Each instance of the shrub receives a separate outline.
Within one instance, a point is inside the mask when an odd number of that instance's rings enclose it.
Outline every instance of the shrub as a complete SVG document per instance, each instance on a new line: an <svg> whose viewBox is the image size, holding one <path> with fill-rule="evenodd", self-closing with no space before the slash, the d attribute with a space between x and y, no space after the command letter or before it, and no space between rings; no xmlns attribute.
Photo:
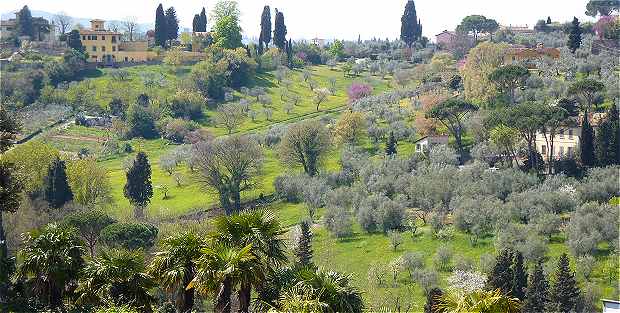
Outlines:
<svg viewBox="0 0 620 313"><path fill-rule="evenodd" d="M173 97L170 103L170 109L174 117L195 120L197 120L203 117L203 113L202 109L206 102L203 96L197 92L195 92L188 90L179 90Z"/></svg>
<svg viewBox="0 0 620 313"><path fill-rule="evenodd" d="M101 238L102 242L111 247L121 247L132 250L141 248L148 249L154 246L158 231L156 227L150 224L142 223L115 223L104 228L101 233Z"/></svg>
<svg viewBox="0 0 620 313"><path fill-rule="evenodd" d="M186 142L186 139L191 132L199 128L194 122L184 120L180 119L171 119L165 126L163 133L164 133L164 138L169 140L175 143L181 143Z"/></svg>
<svg viewBox="0 0 620 313"><path fill-rule="evenodd" d="M274 186L276 194L280 199L284 199L288 202L295 203L301 202L303 199L303 194L306 180L302 176L298 176L280 175L274 181Z"/></svg>

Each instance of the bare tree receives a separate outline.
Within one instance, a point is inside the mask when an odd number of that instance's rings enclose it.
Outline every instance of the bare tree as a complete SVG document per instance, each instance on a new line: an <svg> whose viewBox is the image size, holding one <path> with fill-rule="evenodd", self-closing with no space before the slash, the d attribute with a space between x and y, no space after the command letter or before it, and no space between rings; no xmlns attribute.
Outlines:
<svg viewBox="0 0 620 313"><path fill-rule="evenodd" d="M118 32L120 31L120 27L118 23L116 22L111 22L109 23L108 24L109 30L114 32Z"/></svg>
<svg viewBox="0 0 620 313"><path fill-rule="evenodd" d="M259 175L262 168L263 160L263 151L256 141L252 140L246 136L232 136L228 137L221 137L209 142L201 142L196 145L195 156L197 162L196 167L198 170L196 175L198 180L210 189L217 191L219 195L221 205L224 209L227 215L240 212L241 208L241 200L240 193L244 191L252 189L256 184L255 178Z"/></svg>
<svg viewBox="0 0 620 313"><path fill-rule="evenodd" d="M56 25L55 25L61 35L66 34L70 27L72 22L72 18L66 14L67 13L60 11L62 12L58 12L54 17L53 20Z"/></svg>
<svg viewBox="0 0 620 313"><path fill-rule="evenodd" d="M229 104L225 105L221 105L218 109L218 114L216 117L216 123L224 126L227 130L229 135L235 129L242 123L246 116L242 107L238 104Z"/></svg>
<svg viewBox="0 0 620 313"><path fill-rule="evenodd" d="M126 17L121 23L127 35L128 35L129 41L133 41L133 34L137 31L138 25L135 17Z"/></svg>

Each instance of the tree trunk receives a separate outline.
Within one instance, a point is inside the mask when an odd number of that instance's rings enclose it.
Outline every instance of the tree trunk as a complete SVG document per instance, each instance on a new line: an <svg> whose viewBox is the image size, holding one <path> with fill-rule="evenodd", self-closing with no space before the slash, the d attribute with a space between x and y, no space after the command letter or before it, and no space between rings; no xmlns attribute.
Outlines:
<svg viewBox="0 0 620 313"><path fill-rule="evenodd" d="M222 284L215 300L214 313L231 313L231 302L232 286L232 282L230 278L226 278Z"/></svg>
<svg viewBox="0 0 620 313"><path fill-rule="evenodd" d="M5 303L7 295L9 277L11 276L12 268L12 264L8 259L8 251L5 233L3 226L3 214L0 210L0 264L4 265L8 265L8 267L3 267L0 271L0 303Z"/></svg>
<svg viewBox="0 0 620 313"><path fill-rule="evenodd" d="M463 165L464 163L465 156L464 154L464 150L462 146L462 141L461 136L459 132L455 132L455 142L456 142L459 154L459 165Z"/></svg>
<svg viewBox="0 0 620 313"><path fill-rule="evenodd" d="M248 313L249 311L251 296L251 285L249 284L242 284L242 285L238 293L239 308L238 311L240 313Z"/></svg>
<svg viewBox="0 0 620 313"><path fill-rule="evenodd" d="M187 312L191 312L194 305L195 300L195 288L186 289L186 288L192 280L194 276L194 266L191 262L185 266L190 269L186 273L183 283L183 288L181 291L183 299L182 307L180 305L180 312L184 313Z"/></svg>
<svg viewBox="0 0 620 313"><path fill-rule="evenodd" d="M134 217L138 220L144 220L145 215L144 214L144 207L140 205L138 205L134 207Z"/></svg>
<svg viewBox="0 0 620 313"><path fill-rule="evenodd" d="M49 302L50 308L54 309L59 307L62 306L62 291L56 286L55 282L50 282L49 285Z"/></svg>
<svg viewBox="0 0 620 313"><path fill-rule="evenodd" d="M239 187L236 188L236 189L232 191L232 196L234 204L234 209L237 214L240 212L241 212L241 203Z"/></svg>

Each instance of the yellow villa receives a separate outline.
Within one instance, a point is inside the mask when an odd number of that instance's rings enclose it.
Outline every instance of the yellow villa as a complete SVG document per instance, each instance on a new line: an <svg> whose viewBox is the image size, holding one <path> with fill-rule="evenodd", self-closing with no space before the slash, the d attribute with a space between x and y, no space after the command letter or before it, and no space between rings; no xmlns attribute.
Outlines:
<svg viewBox="0 0 620 313"><path fill-rule="evenodd" d="M89 56L88 61L111 65L118 62L144 62L153 60L157 57L156 53L152 51L148 51L148 45L147 41L135 41L127 42L121 41L121 33L107 30L105 28L105 21L98 19L91 20L91 29L83 29L79 31L81 38L82 44Z"/></svg>

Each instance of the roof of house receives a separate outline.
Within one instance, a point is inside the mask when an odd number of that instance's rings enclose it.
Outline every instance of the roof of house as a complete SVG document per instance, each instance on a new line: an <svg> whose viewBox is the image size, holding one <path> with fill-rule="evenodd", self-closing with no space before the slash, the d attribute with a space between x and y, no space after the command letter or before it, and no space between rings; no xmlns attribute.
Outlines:
<svg viewBox="0 0 620 313"><path fill-rule="evenodd" d="M444 34L454 35L455 33L456 32L452 31L445 30L441 32L441 33L434 35L437 36Z"/></svg>
<svg viewBox="0 0 620 313"><path fill-rule="evenodd" d="M427 139L446 139L449 137L446 135L430 135L432 136L427 135L420 138L413 142L414 144L424 140Z"/></svg>

